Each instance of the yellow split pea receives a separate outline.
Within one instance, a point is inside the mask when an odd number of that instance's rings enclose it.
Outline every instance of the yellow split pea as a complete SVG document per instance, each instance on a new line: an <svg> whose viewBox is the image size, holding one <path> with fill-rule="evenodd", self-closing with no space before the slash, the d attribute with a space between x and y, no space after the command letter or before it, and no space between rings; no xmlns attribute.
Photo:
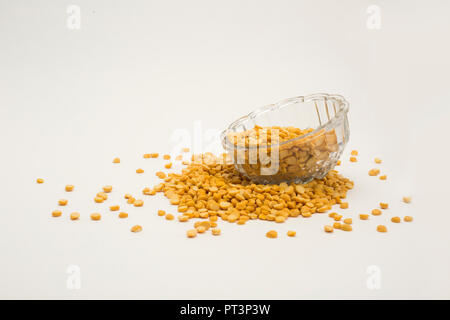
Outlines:
<svg viewBox="0 0 450 320"><path fill-rule="evenodd" d="M142 231L143 227L142 229L142 226L138 225L134 225L131 229L131 232L137 233Z"/></svg>
<svg viewBox="0 0 450 320"><path fill-rule="evenodd" d="M113 159L113 163L120 163L120 158L117 157Z"/></svg>
<svg viewBox="0 0 450 320"><path fill-rule="evenodd" d="M334 230L332 226L326 225L324 227L324 231L328 233L332 233Z"/></svg>
<svg viewBox="0 0 450 320"><path fill-rule="evenodd" d="M113 187L111 185L107 185L103 187L103 191L106 193L108 193L112 191Z"/></svg>
<svg viewBox="0 0 450 320"><path fill-rule="evenodd" d="M60 199L58 202L58 204L61 206L65 206L66 204L67 206L68 200L64 199Z"/></svg>
<svg viewBox="0 0 450 320"><path fill-rule="evenodd" d="M380 202L380 208L383 209L388 209L388 203L384 203Z"/></svg>
<svg viewBox="0 0 450 320"><path fill-rule="evenodd" d="M136 173L140 174L145 172L144 171L142 168L138 168L137 170L136 168Z"/></svg>
<svg viewBox="0 0 450 320"><path fill-rule="evenodd" d="M287 236L291 237L295 237L296 235L296 231L289 230L287 233Z"/></svg>
<svg viewBox="0 0 450 320"><path fill-rule="evenodd" d="M78 220L80 216L81 215L77 212L72 212L70 215L70 219L73 220Z"/></svg>
<svg viewBox="0 0 450 320"><path fill-rule="evenodd" d="M62 215L62 212L59 210L55 210L52 212L52 216L54 217L58 217Z"/></svg>
<svg viewBox="0 0 450 320"><path fill-rule="evenodd" d="M124 212L120 212L118 216L120 218L127 218L128 217L128 213Z"/></svg>
<svg viewBox="0 0 450 320"><path fill-rule="evenodd" d="M101 219L101 214L99 213L93 213L90 215L91 219L92 220L97 221Z"/></svg>
<svg viewBox="0 0 450 320"><path fill-rule="evenodd" d="M70 192L74 190L74 186L72 185L66 185L65 187L65 191Z"/></svg>
<svg viewBox="0 0 450 320"><path fill-rule="evenodd" d="M266 233L266 237L271 238L277 238L277 236L278 236L276 231L275 230L271 230Z"/></svg>
<svg viewBox="0 0 450 320"><path fill-rule="evenodd" d="M36 181L39 185L40 184L44 183L44 179L41 178L37 178Z"/></svg>

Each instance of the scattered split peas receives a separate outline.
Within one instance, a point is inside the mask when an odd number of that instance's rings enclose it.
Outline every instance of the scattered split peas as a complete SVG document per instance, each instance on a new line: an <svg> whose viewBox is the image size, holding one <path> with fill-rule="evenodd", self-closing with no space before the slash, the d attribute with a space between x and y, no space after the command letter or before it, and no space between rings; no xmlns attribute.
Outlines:
<svg viewBox="0 0 450 320"><path fill-rule="evenodd" d="M333 228L336 229L341 229L342 227L341 223L340 222L336 222L333 224Z"/></svg>
<svg viewBox="0 0 450 320"><path fill-rule="evenodd" d="M108 193L112 191L113 187L111 185L107 185L102 188L105 193Z"/></svg>
<svg viewBox="0 0 450 320"><path fill-rule="evenodd" d="M386 226L382 225L378 225L377 227L377 231L380 232L384 233L388 231L387 230Z"/></svg>
<svg viewBox="0 0 450 320"><path fill-rule="evenodd" d="M188 230L187 233L187 237L189 238L193 238L197 236L197 230L195 229L190 229L192 230Z"/></svg>
<svg viewBox="0 0 450 320"><path fill-rule="evenodd" d="M74 190L74 186L72 185L66 185L65 187L65 191L70 192Z"/></svg>
<svg viewBox="0 0 450 320"><path fill-rule="evenodd" d="M127 218L128 217L128 213L124 212L120 212L118 216L118 217L124 219L122 218Z"/></svg>
<svg viewBox="0 0 450 320"><path fill-rule="evenodd" d="M63 213L59 210L55 210L52 212L52 216L55 217L60 217L62 214Z"/></svg>
<svg viewBox="0 0 450 320"><path fill-rule="evenodd" d="M406 197L403 197L403 202L408 203L412 202L411 201L411 197L408 196L404 196Z"/></svg>
<svg viewBox="0 0 450 320"><path fill-rule="evenodd" d="M115 206L110 206L110 210L113 211L117 211L121 208L120 207L119 205L113 205Z"/></svg>
<svg viewBox="0 0 450 320"><path fill-rule="evenodd" d="M44 179L41 178L37 178L36 181L39 185L40 184L44 183Z"/></svg>
<svg viewBox="0 0 450 320"><path fill-rule="evenodd" d="M77 212L72 212L70 215L70 219L73 220L78 220L80 216L81 215Z"/></svg>
<svg viewBox="0 0 450 320"><path fill-rule="evenodd" d="M97 203L103 203L104 202L104 198L100 197L98 197L98 196L94 198L94 201Z"/></svg>
<svg viewBox="0 0 450 320"><path fill-rule="evenodd" d="M144 203L144 201L142 200L135 200L133 204L135 207L142 207Z"/></svg>
<svg viewBox="0 0 450 320"><path fill-rule="evenodd" d="M384 203L380 202L380 208L383 209L388 209L388 203Z"/></svg>
<svg viewBox="0 0 450 320"><path fill-rule="evenodd" d="M372 169L370 170L369 171L369 176L377 176L380 172L380 170L378 169Z"/></svg>
<svg viewBox="0 0 450 320"><path fill-rule="evenodd" d="M93 213L90 215L91 219L92 220L97 221L101 219L101 214L99 213Z"/></svg>
<svg viewBox="0 0 450 320"><path fill-rule="evenodd" d="M349 224L344 224L340 227L342 227L341 229L344 231L352 231L352 226Z"/></svg>
<svg viewBox="0 0 450 320"><path fill-rule="evenodd" d="M277 238L278 235L276 231L275 230L271 230L266 233L266 237L271 238Z"/></svg>
<svg viewBox="0 0 450 320"><path fill-rule="evenodd" d="M347 209L349 206L348 202L343 202L340 204L340 208L343 209Z"/></svg>
<svg viewBox="0 0 450 320"><path fill-rule="evenodd" d="M212 228L214 229L211 229L212 234L216 236L221 234L221 230L216 228Z"/></svg>
<svg viewBox="0 0 450 320"><path fill-rule="evenodd" d="M139 225L135 225L131 228L131 232L136 233L141 232L143 228L141 228L143 227Z"/></svg>
<svg viewBox="0 0 450 320"><path fill-rule="evenodd" d="M102 198L103 200L107 200L108 199L108 195L107 194L103 192L98 192L96 196Z"/></svg>
<svg viewBox="0 0 450 320"><path fill-rule="evenodd" d="M64 206L67 205L68 201L69 200L64 199L60 199L59 201L58 199L58 203L60 206Z"/></svg>
<svg viewBox="0 0 450 320"><path fill-rule="evenodd" d="M287 236L291 237L295 237L296 235L296 231L289 230L287 233Z"/></svg>
<svg viewBox="0 0 450 320"><path fill-rule="evenodd" d="M371 213L372 213L372 215L378 216L382 214L382 212L378 209L373 209Z"/></svg>
<svg viewBox="0 0 450 320"><path fill-rule="evenodd" d="M352 224L352 218L347 218L343 220L344 223L349 225Z"/></svg>
<svg viewBox="0 0 450 320"><path fill-rule="evenodd" d="M400 223L401 221L400 217L396 216L397 217L393 217L392 216L391 221L395 223Z"/></svg>
<svg viewBox="0 0 450 320"><path fill-rule="evenodd" d="M324 227L324 231L328 233L332 233L334 230L332 226L326 225Z"/></svg>
<svg viewBox="0 0 450 320"><path fill-rule="evenodd" d="M368 220L369 219L369 215L367 214L359 214L360 219L363 220Z"/></svg>
<svg viewBox="0 0 450 320"><path fill-rule="evenodd" d="M158 210L158 214L157 212L158 216L165 216L166 212L163 210Z"/></svg>
<svg viewBox="0 0 450 320"><path fill-rule="evenodd" d="M174 220L174 216L172 214L168 214L165 216L166 220Z"/></svg>

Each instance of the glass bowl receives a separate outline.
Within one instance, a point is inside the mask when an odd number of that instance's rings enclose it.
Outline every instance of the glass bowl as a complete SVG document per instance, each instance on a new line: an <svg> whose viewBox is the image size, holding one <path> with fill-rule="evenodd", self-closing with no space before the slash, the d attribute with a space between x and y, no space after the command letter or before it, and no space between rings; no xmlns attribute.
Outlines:
<svg viewBox="0 0 450 320"><path fill-rule="evenodd" d="M330 170L334 168L349 139L349 126L347 117L348 109L348 103L341 95L327 94L313 94L311 95L294 97L258 109L232 123L221 135L222 145L233 161L236 170L256 183L263 184L278 184L282 182L306 183L315 178L319 179L324 177ZM289 140L280 139L283 135L282 131L288 127L293 128L306 129L306 133ZM258 131L255 141L255 125ZM272 130L266 130L269 126Z"/></svg>

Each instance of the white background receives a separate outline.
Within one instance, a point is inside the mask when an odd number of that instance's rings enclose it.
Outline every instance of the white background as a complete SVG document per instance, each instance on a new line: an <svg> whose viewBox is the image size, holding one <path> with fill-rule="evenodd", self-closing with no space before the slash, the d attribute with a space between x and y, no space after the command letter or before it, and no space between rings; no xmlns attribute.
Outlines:
<svg viewBox="0 0 450 320"><path fill-rule="evenodd" d="M448 40L450 3L446 1L89 1L0 1L0 137L1 141L0 196L0 298L205 298L216 299L265 298L269 299L340 298L450 298L450 215L448 201L449 92L450 48ZM144 208L129 207L124 203L123 193L139 195L142 188L158 183L154 173L162 168L163 159L142 159L143 152L169 153L177 143L170 138L179 129L193 133L194 121L201 121L203 131L224 129L230 122L256 108L289 97L317 92L341 93L349 100L351 137L343 157L342 174L355 181L355 189L349 192L350 209L337 211L354 218L354 232L325 234L322 226L332 221L325 215L293 219L282 225L257 220L242 226L221 222L222 236L202 235L195 239L187 239L184 232L193 225L165 220L155 214L158 208L177 213L161 195L146 198ZM73 3L81 8L81 30L68 29L66 8ZM381 11L381 30L372 30L366 27L369 5L378 5ZM380 201L389 202L390 208L384 215L360 222L357 215L374 209ZM72 291L66 286L70 264L81 269L81 289ZM367 176L375 155L383 159L381 171L389 176L386 182ZM92 199L105 183L115 186L108 202L96 205ZM366 285L371 276L366 270L373 265L380 271L380 289L372 290ZM49 216L59 198L70 199L60 219ZM131 215L122 221L106 209L117 202ZM395 225L388 220L393 216L413 215L414 222ZM355 148L360 152L358 163L349 164L349 151ZM89 213L96 211L104 213L101 222L89 221ZM279 230L279 238L275 240L264 237L269 228ZM81 220L73 223L67 216L73 211L81 212ZM142 224L143 232L134 235L129 230L133 224ZM376 233L376 224L387 224L388 234ZM64 184L75 184L74 193L64 193ZM403 195L414 197L410 206L400 202ZM295 239L284 235L289 228L298 231ZM122 158L120 166L110 163L115 155ZM139 166L146 170L141 176L134 172ZM46 180L41 186L34 182L39 176Z"/></svg>

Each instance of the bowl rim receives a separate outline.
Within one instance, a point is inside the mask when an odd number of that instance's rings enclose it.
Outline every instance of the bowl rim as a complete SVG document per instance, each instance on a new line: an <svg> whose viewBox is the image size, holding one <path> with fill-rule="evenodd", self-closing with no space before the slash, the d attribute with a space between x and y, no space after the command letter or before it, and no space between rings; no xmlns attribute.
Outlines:
<svg viewBox="0 0 450 320"><path fill-rule="evenodd" d="M253 119L257 116L261 114L283 108L295 102L307 102L320 99L325 101L333 99L341 103L339 110L332 118L323 124L317 127L312 131L308 133L292 139L276 144L271 144L263 147L265 148L281 146L307 137L314 134L323 129L335 123L348 113L349 107L348 101L341 95L337 94L317 93L303 96L298 96L281 100L275 103L264 106L254 110L246 115L243 116L232 122L226 129L222 131L221 136L222 145L226 150L231 149L254 149L261 146L252 146L248 147L244 146L237 146L231 143L228 138L228 133L235 127L244 121L249 119Z"/></svg>

